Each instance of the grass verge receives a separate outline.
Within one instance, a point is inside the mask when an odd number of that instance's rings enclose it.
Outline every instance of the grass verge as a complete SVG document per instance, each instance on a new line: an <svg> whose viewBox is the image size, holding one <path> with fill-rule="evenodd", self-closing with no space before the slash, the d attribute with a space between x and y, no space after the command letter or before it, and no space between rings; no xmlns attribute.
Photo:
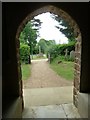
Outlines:
<svg viewBox="0 0 90 120"><path fill-rule="evenodd" d="M22 73L22 80L26 80L30 77L31 71L30 64L23 64L21 65Z"/></svg>
<svg viewBox="0 0 90 120"><path fill-rule="evenodd" d="M71 80L71 82L74 78L74 62L68 61L66 61L62 60L62 62L58 64L58 61L60 61L60 57L55 58L52 62L51 61L50 67L59 75L67 80Z"/></svg>

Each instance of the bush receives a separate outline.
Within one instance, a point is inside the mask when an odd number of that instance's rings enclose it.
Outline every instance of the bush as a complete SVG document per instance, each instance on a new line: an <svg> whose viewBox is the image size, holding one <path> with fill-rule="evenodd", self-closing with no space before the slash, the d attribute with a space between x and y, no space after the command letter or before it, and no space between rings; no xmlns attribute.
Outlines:
<svg viewBox="0 0 90 120"><path fill-rule="evenodd" d="M61 56L56 57L59 62L60 60L63 61L72 61L73 63L74 59L71 59L69 54L68 56L67 54L67 58L63 55L59 55Z"/></svg>
<svg viewBox="0 0 90 120"><path fill-rule="evenodd" d="M22 43L21 45L20 43L20 58L21 62L23 62L27 64L28 62L29 64L29 59L30 51L30 47L27 45Z"/></svg>
<svg viewBox="0 0 90 120"><path fill-rule="evenodd" d="M48 53L50 54L51 60L51 61L58 56L58 55L63 56L65 55L65 51L67 48L68 52L68 55L70 55L70 51L75 50L75 41L73 41L67 44L60 44L52 46L49 48ZM67 56L67 61L72 61L69 56L68 58Z"/></svg>

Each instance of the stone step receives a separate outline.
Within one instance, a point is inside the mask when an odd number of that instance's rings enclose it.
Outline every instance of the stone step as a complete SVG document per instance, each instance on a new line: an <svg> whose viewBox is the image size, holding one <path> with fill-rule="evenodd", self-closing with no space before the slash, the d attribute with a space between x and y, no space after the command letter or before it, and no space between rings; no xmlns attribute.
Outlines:
<svg viewBox="0 0 90 120"><path fill-rule="evenodd" d="M88 118L88 94L84 93L79 93L78 96L78 109L79 113L82 118Z"/></svg>

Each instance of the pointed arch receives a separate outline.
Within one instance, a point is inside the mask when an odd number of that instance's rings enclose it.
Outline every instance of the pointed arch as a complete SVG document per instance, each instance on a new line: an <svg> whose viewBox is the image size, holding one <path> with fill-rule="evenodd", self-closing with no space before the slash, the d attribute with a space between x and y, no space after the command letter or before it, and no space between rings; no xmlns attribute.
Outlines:
<svg viewBox="0 0 90 120"><path fill-rule="evenodd" d="M35 17L36 16L40 14L48 12L53 13L59 16L63 19L68 22L71 27L72 27L74 31L74 35L76 38L77 42L75 48L75 66L74 70L75 70L74 78L74 82L73 97L73 101L77 108L78 100L78 91L80 91L80 77L81 73L80 75L81 67L81 41L82 39L80 29L78 25L74 19L66 12L61 9L51 5L47 5L47 6L42 7L38 9L27 15L25 19L22 21L17 30L16 37L16 46L17 54L18 68L19 84L20 90L20 94L22 97L22 82L21 71L20 62L19 49L20 45L19 44L20 40L19 42L19 37L21 32L27 23L29 21Z"/></svg>

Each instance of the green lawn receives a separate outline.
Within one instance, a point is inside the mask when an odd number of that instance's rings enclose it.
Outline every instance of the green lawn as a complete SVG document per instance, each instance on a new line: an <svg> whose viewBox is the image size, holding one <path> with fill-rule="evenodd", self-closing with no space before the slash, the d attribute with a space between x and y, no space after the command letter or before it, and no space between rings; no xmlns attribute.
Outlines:
<svg viewBox="0 0 90 120"><path fill-rule="evenodd" d="M31 73L30 64L23 64L21 65L22 73L22 80L27 80L30 76Z"/></svg>
<svg viewBox="0 0 90 120"><path fill-rule="evenodd" d="M68 80L73 80L74 78L74 62L66 61L63 60L61 64L60 62L58 65L58 61L60 60L60 57L58 57L54 59L50 65L51 68L59 75L64 78Z"/></svg>

